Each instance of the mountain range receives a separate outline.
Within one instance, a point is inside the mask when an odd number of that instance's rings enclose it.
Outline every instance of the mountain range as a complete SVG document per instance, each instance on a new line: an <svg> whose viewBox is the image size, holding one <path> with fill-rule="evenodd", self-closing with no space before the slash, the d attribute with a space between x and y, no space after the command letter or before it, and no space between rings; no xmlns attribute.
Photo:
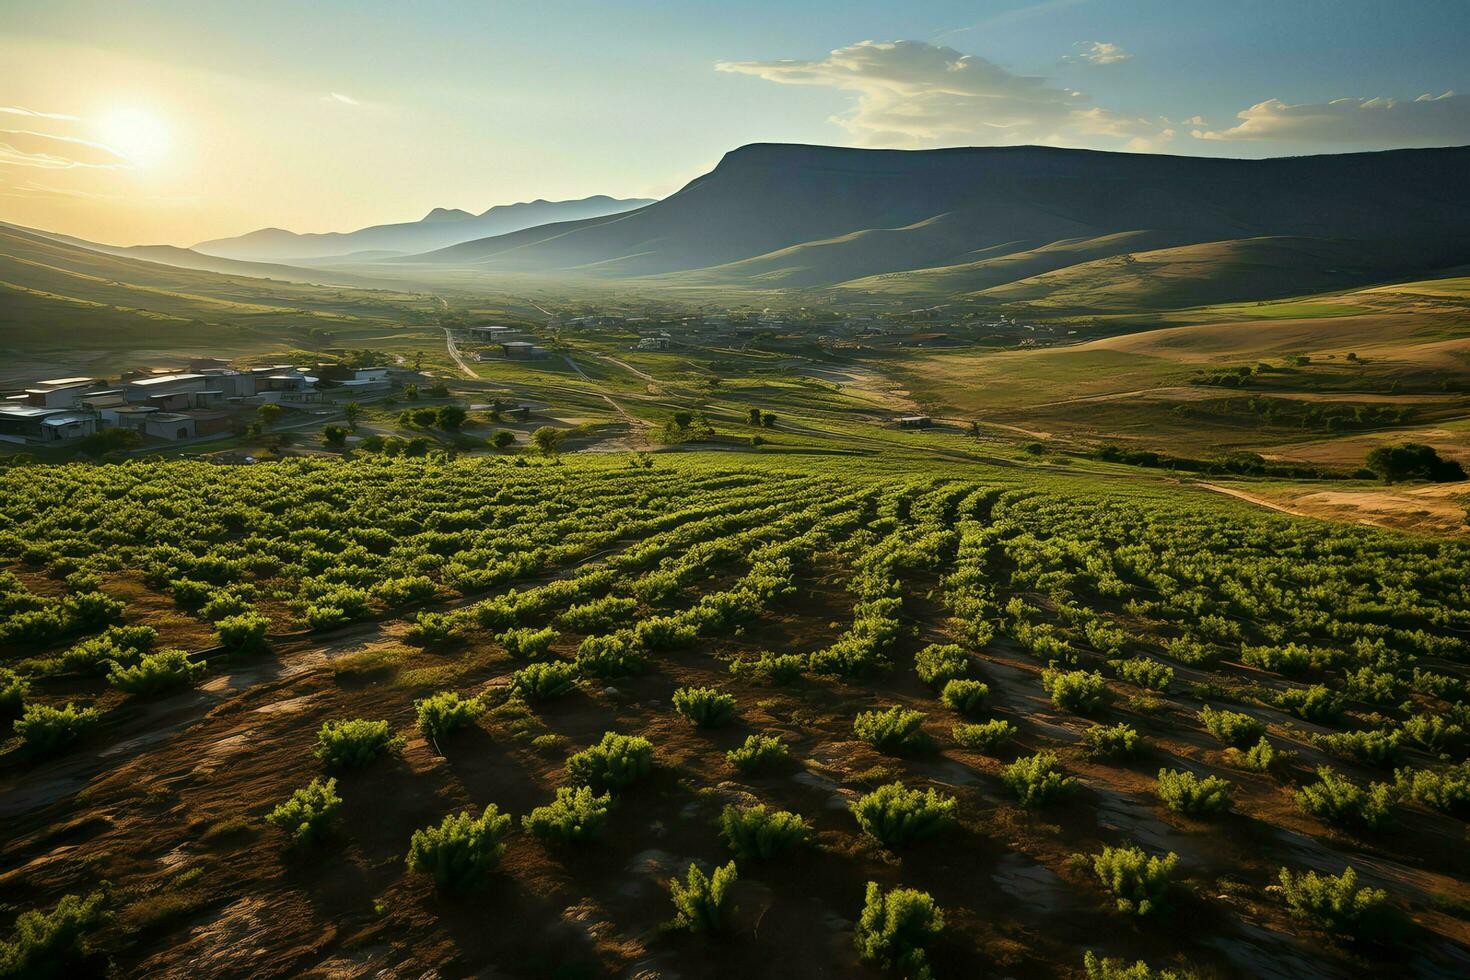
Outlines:
<svg viewBox="0 0 1470 980"><path fill-rule="evenodd" d="M652 203L651 199L617 199L599 195L577 200L553 201L540 200L493 207L478 215L458 209L435 208L419 221L377 225L348 232L320 233L299 233L271 227L232 238L215 239L197 244L193 251L224 258L268 262L383 257L387 255L422 252L554 222L602 217L636 209Z"/></svg>

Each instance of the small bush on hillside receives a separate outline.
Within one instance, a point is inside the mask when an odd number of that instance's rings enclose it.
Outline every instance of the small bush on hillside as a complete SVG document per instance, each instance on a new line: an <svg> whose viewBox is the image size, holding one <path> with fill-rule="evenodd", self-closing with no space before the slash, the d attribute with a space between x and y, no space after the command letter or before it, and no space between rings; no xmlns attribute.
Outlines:
<svg viewBox="0 0 1470 980"><path fill-rule="evenodd" d="M637 611L638 603L634 598L608 595L592 601L572 606L562 612L558 619L561 624L573 630L586 634L619 626L630 621Z"/></svg>
<svg viewBox="0 0 1470 980"><path fill-rule="evenodd" d="M508 630L498 634L495 638L506 650L510 655L531 660L542 660L549 654L550 646L561 636L557 631L549 627L538 629L522 627Z"/></svg>
<svg viewBox="0 0 1470 980"><path fill-rule="evenodd" d="M749 735L741 746L728 752L726 757L732 766L744 773L751 773L783 763L789 759L789 748L779 737L768 735Z"/></svg>
<svg viewBox="0 0 1470 980"><path fill-rule="evenodd" d="M315 756L329 766L341 768L360 768L385 753L395 751L403 744L403 738L393 736L388 722L353 719L328 721L319 729Z"/></svg>
<svg viewBox="0 0 1470 980"><path fill-rule="evenodd" d="M576 656L576 664L579 672L586 676L606 678L613 678L638 673L645 668L644 652L628 634L616 633L600 636L586 637L579 645Z"/></svg>
<svg viewBox="0 0 1470 980"><path fill-rule="evenodd" d="M63 670L92 675L104 675L116 664L130 665L135 663L151 648L157 637L156 630L145 626L115 626L94 637L78 642L60 655L59 662Z"/></svg>
<svg viewBox="0 0 1470 980"><path fill-rule="evenodd" d="M961 679L967 675L970 665L969 658L960 646L952 644L930 644L919 651L915 658L915 669L920 681L933 687L942 687L946 682Z"/></svg>
<svg viewBox="0 0 1470 980"><path fill-rule="evenodd" d="M1321 723L1333 722L1340 718L1343 709L1341 696L1323 685L1316 685L1305 689L1287 689L1278 693L1276 700L1277 706L1293 713L1306 720Z"/></svg>
<svg viewBox="0 0 1470 980"><path fill-rule="evenodd" d="M316 778L305 787L297 790L288 798L276 806L265 818L268 824L286 833L294 843L309 844L320 840L329 833L332 821L344 802L336 791L337 781L333 778L324 782Z"/></svg>
<svg viewBox="0 0 1470 980"><path fill-rule="evenodd" d="M1225 710L1216 710L1207 705L1199 711L1198 716L1208 732L1225 746L1241 746L1263 736L1266 730L1266 724L1247 714Z"/></svg>
<svg viewBox="0 0 1470 980"><path fill-rule="evenodd" d="M1411 717L1404 722L1402 729L1405 736L1430 753L1440 755L1451 752L1464 744L1464 728L1442 715L1434 714L1420 714Z"/></svg>
<svg viewBox="0 0 1470 980"><path fill-rule="evenodd" d="M1323 929L1371 942L1391 939L1398 934L1402 926L1402 915L1389 903L1386 891L1359 884L1355 870L1349 865L1339 876L1320 875L1314 871L1296 874L1283 867L1279 873L1280 891L1288 907L1294 915Z"/></svg>
<svg viewBox="0 0 1470 980"><path fill-rule="evenodd" d="M1226 755L1230 762L1246 770L1262 773L1267 773L1290 757L1292 753L1273 747L1264 735L1248 750L1233 748L1226 749Z"/></svg>
<svg viewBox="0 0 1470 980"><path fill-rule="evenodd" d="M932 741L923 731L921 726L926 716L923 712L894 706L883 711L868 711L858 714L854 721L854 732L858 737L884 752L897 753L922 751L932 747Z"/></svg>
<svg viewBox="0 0 1470 980"><path fill-rule="evenodd" d="M848 805L862 831L888 847L897 847L932 837L947 829L953 822L952 814L957 802L954 797L944 795L932 788L925 791L909 790L900 782L892 782L864 795Z"/></svg>
<svg viewBox="0 0 1470 980"><path fill-rule="evenodd" d="M940 700L947 707L962 714L972 714L982 709L988 701L990 693L988 686L980 681L965 679L954 679L945 683L941 691Z"/></svg>
<svg viewBox="0 0 1470 980"><path fill-rule="evenodd" d="M533 809L521 822L526 832L550 843L580 842L592 839L602 832L607 822L612 800L610 793L596 795L589 786L575 788L559 787L553 802Z"/></svg>
<svg viewBox="0 0 1470 980"><path fill-rule="evenodd" d="M606 732L599 743L569 757L567 763L569 776L575 784L591 786L595 789L622 790L644 776L651 770L653 755L653 744L646 738Z"/></svg>
<svg viewBox="0 0 1470 980"><path fill-rule="evenodd" d="M1084 732L1082 738L1085 753L1088 757L1098 759L1121 759L1134 757L1142 748L1143 740L1137 731L1125 723L1120 722L1112 726L1094 725Z"/></svg>
<svg viewBox="0 0 1470 980"><path fill-rule="evenodd" d="M866 887L864 906L854 932L860 960L875 963L884 969L899 971L908 980L927 980L933 976L928 966L926 949L943 931L945 924L943 913L928 893L908 888L895 888L885 893L876 882L869 882Z"/></svg>
<svg viewBox="0 0 1470 980"><path fill-rule="evenodd" d="M0 717L9 717L18 715L22 712L25 699L29 691L29 683L25 678L11 669L0 667Z"/></svg>
<svg viewBox="0 0 1470 980"><path fill-rule="evenodd" d="M1218 815L1229 810L1233 804L1233 786L1229 781L1213 775L1200 779L1190 771L1161 769L1158 773L1156 791L1160 800L1172 811L1201 817Z"/></svg>
<svg viewBox="0 0 1470 980"><path fill-rule="evenodd" d="M1337 826L1371 831L1380 829L1388 823L1391 817L1390 808L1394 800L1393 786L1381 783L1372 783L1366 791L1329 767L1324 766L1317 769L1318 782L1304 786L1295 792L1295 800L1301 809Z"/></svg>
<svg viewBox="0 0 1470 980"><path fill-rule="evenodd" d="M226 617L217 621L215 625L220 637L221 644L231 651L241 652L263 648L270 621L265 615L252 611Z"/></svg>
<svg viewBox="0 0 1470 980"><path fill-rule="evenodd" d="M787 811L769 809L763 805L744 807L728 805L723 808L720 820L720 833L737 860L765 860L805 843L811 830L807 822L797 814Z"/></svg>
<svg viewBox="0 0 1470 980"><path fill-rule="evenodd" d="M1400 769L1395 771L1395 787L1398 792L1420 803L1445 813L1463 814L1470 810L1470 763L1463 763L1438 772L1429 770Z"/></svg>
<svg viewBox="0 0 1470 980"><path fill-rule="evenodd" d="M460 891L468 891L480 885L488 872L495 867L507 847L503 841L510 832L512 820L508 814L501 814L495 804L486 807L479 818L472 817L468 811L445 817L441 824L414 831L406 860L409 871L431 875L439 887Z"/></svg>
<svg viewBox="0 0 1470 980"><path fill-rule="evenodd" d="M1048 668L1042 673L1042 684L1052 701L1057 707L1080 714L1090 714L1100 709L1107 701L1110 695L1104 679L1100 673L1080 671L1064 671Z"/></svg>
<svg viewBox="0 0 1470 980"><path fill-rule="evenodd" d="M576 665L560 661L546 661L531 664L511 674L511 687L516 693L528 701L543 701L562 696L574 688L577 677Z"/></svg>
<svg viewBox="0 0 1470 980"><path fill-rule="evenodd" d="M1076 789L1076 779L1064 776L1058 768L1056 754L1049 752L1040 752L1032 756L1017 759L1003 770L1002 778L1015 794L1022 805L1028 807L1039 806L1063 799Z"/></svg>
<svg viewBox="0 0 1470 980"><path fill-rule="evenodd" d="M757 657L752 658L732 660L729 666L730 672L739 677L779 685L790 683L800 677L806 668L806 659L799 654L780 654L769 651L762 651Z"/></svg>
<svg viewBox="0 0 1470 980"><path fill-rule="evenodd" d="M1397 731L1387 732L1376 730L1312 735L1312 743L1335 755L1365 763L1386 766L1391 765L1399 759L1402 735Z"/></svg>
<svg viewBox="0 0 1470 980"><path fill-rule="evenodd" d="M9 940L0 943L0 977L29 978L66 977L70 967L88 954L87 937L103 926L109 917L105 909L106 893L99 891L85 897L69 894L62 897L52 911L29 910L16 917Z"/></svg>
<svg viewBox="0 0 1470 980"><path fill-rule="evenodd" d="M1146 916L1157 912L1162 908L1178 858L1172 851L1163 857L1148 855L1139 847L1104 847L1102 851L1092 856L1092 868L1096 877L1116 898L1118 908L1125 913Z"/></svg>
<svg viewBox="0 0 1470 980"><path fill-rule="evenodd" d="M1167 693L1174 676L1173 668L1149 658L1138 657L1127 660L1113 661L1113 665L1120 678L1137 686L1160 693Z"/></svg>
<svg viewBox="0 0 1470 980"><path fill-rule="evenodd" d="M101 713L95 708L79 709L69 702L60 709L33 703L25 706L22 716L14 722L14 730L22 739L27 748L39 753L47 754L59 751L90 733L100 723Z"/></svg>
<svg viewBox="0 0 1470 980"><path fill-rule="evenodd" d="M422 646L431 646L446 643L452 638L461 621L459 616L453 613L426 611L421 611L417 615L404 636L409 642Z"/></svg>
<svg viewBox="0 0 1470 980"><path fill-rule="evenodd" d="M671 923L673 928L697 932L722 932L732 907L729 891L739 877L735 862L731 861L723 867L718 867L708 877L695 865L690 863L684 883L677 878L670 880L669 887L676 914Z"/></svg>
<svg viewBox="0 0 1470 980"><path fill-rule="evenodd" d="M1110 958L1100 958L1090 949L1084 956L1084 968L1088 980L1193 980L1193 974L1183 974L1170 970L1154 970L1145 961L1139 960L1130 965L1124 961Z"/></svg>
<svg viewBox="0 0 1470 980"><path fill-rule="evenodd" d="M951 728L952 737L962 747L976 750L991 754L1014 739L1017 729L1010 722L999 719L993 719L984 723L956 725Z"/></svg>
<svg viewBox="0 0 1470 980"><path fill-rule="evenodd" d="M712 728L724 726L734 719L736 708L735 697L710 687L683 687L674 692L672 701L675 712L700 727Z"/></svg>
<svg viewBox="0 0 1470 980"><path fill-rule="evenodd" d="M486 712L485 702L480 698L463 699L457 692L445 691L413 702L418 728L425 737L436 743L453 733L472 724Z"/></svg>
<svg viewBox="0 0 1470 980"><path fill-rule="evenodd" d="M206 661L192 662L184 650L171 649L143 655L136 665L129 667L115 665L108 674L108 683L122 691L142 696L152 695L189 686L208 669Z"/></svg>

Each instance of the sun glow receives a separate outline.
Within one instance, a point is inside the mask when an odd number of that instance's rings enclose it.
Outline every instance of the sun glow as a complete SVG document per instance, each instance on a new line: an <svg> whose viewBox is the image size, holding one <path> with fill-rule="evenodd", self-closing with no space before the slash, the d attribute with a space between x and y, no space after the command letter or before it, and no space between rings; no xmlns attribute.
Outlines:
<svg viewBox="0 0 1470 980"><path fill-rule="evenodd" d="M125 157L136 166L145 167L156 165L166 157L170 142L169 133L163 122L154 114L136 107L115 109L101 119L99 130L104 143Z"/></svg>

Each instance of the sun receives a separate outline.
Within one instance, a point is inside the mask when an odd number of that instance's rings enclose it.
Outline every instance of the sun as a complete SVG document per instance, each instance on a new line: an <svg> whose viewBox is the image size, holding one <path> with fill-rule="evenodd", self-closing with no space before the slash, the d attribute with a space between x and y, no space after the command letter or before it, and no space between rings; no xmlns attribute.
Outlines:
<svg viewBox="0 0 1470 980"><path fill-rule="evenodd" d="M154 166L166 157L170 141L168 129L158 116L142 108L130 107L112 110L101 119L100 128L102 141L138 167Z"/></svg>

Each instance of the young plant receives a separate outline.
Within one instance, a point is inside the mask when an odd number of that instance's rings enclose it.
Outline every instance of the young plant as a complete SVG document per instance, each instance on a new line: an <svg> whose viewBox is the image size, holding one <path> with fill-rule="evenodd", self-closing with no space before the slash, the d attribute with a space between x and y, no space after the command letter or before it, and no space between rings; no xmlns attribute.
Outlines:
<svg viewBox="0 0 1470 980"><path fill-rule="evenodd" d="M789 750L786 744L778 737L770 735L749 735L741 746L729 751L726 757L730 764L743 773L751 773L779 765L789 760Z"/></svg>
<svg viewBox="0 0 1470 980"><path fill-rule="evenodd" d="M915 657L915 671L921 681L931 687L940 688L950 681L962 679L967 675L970 664L969 658L960 646L952 644L930 644L919 651Z"/></svg>
<svg viewBox="0 0 1470 980"><path fill-rule="evenodd" d="M227 649L234 652L247 652L260 649L265 646L266 636L270 621L267 617L254 611L250 611L226 617L215 622L215 627L219 634L221 643Z"/></svg>
<svg viewBox="0 0 1470 980"><path fill-rule="evenodd" d="M676 910L676 914L670 925L674 928L695 932L717 933L723 930L732 907L729 891L739 877L735 862L731 861L723 867L718 867L708 877L695 865L690 863L684 883L676 877L669 881L671 898Z"/></svg>
<svg viewBox="0 0 1470 980"><path fill-rule="evenodd" d="M932 748L932 741L921 728L926 715L918 711L895 706L883 711L868 711L858 714L854 721L854 731L857 736L881 751L894 754L921 751Z"/></svg>
<svg viewBox="0 0 1470 980"><path fill-rule="evenodd" d="M577 677L577 667L571 663L555 660L529 664L511 674L511 686L515 693L529 701L544 701L559 697L571 691L575 685Z"/></svg>
<svg viewBox="0 0 1470 980"><path fill-rule="evenodd" d="M779 654L763 650L756 658L731 660L729 670L735 676L777 685L788 684L800 677L807 667L806 658L799 654Z"/></svg>
<svg viewBox="0 0 1470 980"><path fill-rule="evenodd" d="M728 805L723 808L720 820L720 833L737 860L766 860L806 843L811 827L800 815L787 811L767 809L764 805L742 807Z"/></svg>
<svg viewBox="0 0 1470 980"><path fill-rule="evenodd" d="M1171 852L1163 857L1148 855L1139 847L1104 847L1102 851L1092 856L1092 869L1096 877L1116 898L1117 908L1126 913L1141 916L1153 914L1161 909L1170 884L1170 879L1178 861L1178 855Z"/></svg>
<svg viewBox="0 0 1470 980"><path fill-rule="evenodd" d="M64 977L69 975L68 968L91 952L88 941L90 934L105 925L111 916L105 909L107 892L99 891L84 897L73 894L64 895L52 911L28 910L15 918L10 939L0 942L0 976L16 979Z"/></svg>
<svg viewBox="0 0 1470 980"><path fill-rule="evenodd" d="M1052 752L1040 752L1032 756L1017 759L1003 770L1002 778L1015 794L1022 805L1028 807L1040 806L1063 799L1076 789L1076 779L1064 776L1057 766L1057 757Z"/></svg>
<svg viewBox="0 0 1470 980"><path fill-rule="evenodd" d="M286 833L293 843L310 844L319 841L329 833L333 819L342 806L343 801L336 791L337 781L333 778L323 782L317 778L305 787L297 790L268 814L265 820L268 824Z"/></svg>
<svg viewBox="0 0 1470 980"><path fill-rule="evenodd" d="M940 700L945 706L961 714L974 714L983 708L989 699L990 692L988 686L980 681L965 679L948 680L941 689Z"/></svg>
<svg viewBox="0 0 1470 980"><path fill-rule="evenodd" d="M1199 817L1215 816L1228 811L1233 804L1233 785L1227 780L1212 775L1200 780L1192 771L1159 769L1156 790L1159 799L1172 811Z"/></svg>
<svg viewBox="0 0 1470 980"><path fill-rule="evenodd" d="M675 712L699 727L710 728L721 727L733 720L736 710L736 702L734 697L710 687L684 687L675 691L672 700Z"/></svg>
<svg viewBox="0 0 1470 980"><path fill-rule="evenodd" d="M100 722L102 714L95 708L79 709L69 702L60 709L34 703L25 706L22 716L14 722L14 730L22 739L26 747L39 754L49 754L60 751L90 733Z"/></svg>
<svg viewBox="0 0 1470 980"><path fill-rule="evenodd" d="M472 817L468 811L446 817L438 827L432 826L413 832L406 861L409 871L431 875L439 887L457 891L469 891L483 883L484 878L496 865L506 849L504 839L510 833L512 820L508 814L501 814L495 804L486 807L479 818Z"/></svg>
<svg viewBox="0 0 1470 980"><path fill-rule="evenodd" d="M613 800L609 792L597 796L589 786L575 788L559 787L553 802L533 809L521 822L525 831L549 843L581 842L592 839L601 834L606 824Z"/></svg>
<svg viewBox="0 0 1470 980"><path fill-rule="evenodd" d="M945 924L944 914L928 893L908 888L895 888L885 893L875 881L866 885L864 906L855 929L855 940L860 960L874 963L884 969L897 971L910 980L922 980L932 977L927 961L926 949L943 931Z"/></svg>
<svg viewBox="0 0 1470 980"><path fill-rule="evenodd" d="M1295 792L1295 800L1300 808L1331 824L1347 828L1375 831L1385 826L1391 819L1390 808L1394 801L1395 794L1392 786L1382 783L1372 783L1366 791L1329 767L1324 766L1317 769L1318 782L1304 786Z"/></svg>
<svg viewBox="0 0 1470 980"><path fill-rule="evenodd" d="M1232 748L1226 749L1226 756L1232 763L1250 771L1261 773L1268 773L1292 754L1274 747L1263 734L1254 746L1247 750Z"/></svg>
<svg viewBox="0 0 1470 980"><path fill-rule="evenodd" d="M1279 873L1280 892L1292 914L1321 928L1370 942L1385 941L1397 935L1402 928L1402 915L1389 903L1386 891L1359 884L1355 870L1349 865L1339 876L1320 875L1314 871L1296 874L1283 867Z"/></svg>
<svg viewBox="0 0 1470 980"><path fill-rule="evenodd" d="M26 696L29 691L29 682L19 674L11 669L0 667L0 717L7 718L17 716L22 713Z"/></svg>
<svg viewBox="0 0 1470 980"><path fill-rule="evenodd" d="M954 797L944 795L932 788L925 791L909 790L900 782L893 782L864 795L848 805L862 831L888 847L898 847L932 837L947 829L953 822L952 814L957 802Z"/></svg>
<svg viewBox="0 0 1470 980"><path fill-rule="evenodd" d="M1143 740L1137 731L1125 723L1120 722L1112 726L1094 725L1084 732L1082 738L1085 753L1089 758L1100 759L1121 759L1134 757L1142 748Z"/></svg>
<svg viewBox="0 0 1470 980"><path fill-rule="evenodd" d="M543 659L548 655L551 646L561 635L552 628L535 629L527 627L521 627L508 630L499 634L495 638L512 657L519 657L535 661Z"/></svg>
<svg viewBox="0 0 1470 980"><path fill-rule="evenodd" d="M1000 748L1012 741L1017 730L1012 723L999 719L993 719L983 723L957 725L952 727L951 732L953 738L962 747L976 750L992 755Z"/></svg>
<svg viewBox="0 0 1470 980"><path fill-rule="evenodd" d="M417 725L423 735L436 745L448 736L472 724L486 712L486 706L482 698L463 699L457 692L444 691L414 702Z"/></svg>
<svg viewBox="0 0 1470 980"><path fill-rule="evenodd" d="M646 667L645 650L625 631L611 634L586 637L579 645L576 655L576 666L580 674L591 677L612 678L639 673Z"/></svg>
<svg viewBox="0 0 1470 980"><path fill-rule="evenodd" d="M383 754L397 750L403 743L402 737L393 736L388 721L371 721L364 719L326 721L319 731L315 753L316 757L329 766L346 769L363 767Z"/></svg>
<svg viewBox="0 0 1470 980"><path fill-rule="evenodd" d="M1173 668L1152 659L1137 657L1132 659L1113 661L1112 664L1120 678L1141 688L1161 693L1167 693L1174 676Z"/></svg>
<svg viewBox="0 0 1470 980"><path fill-rule="evenodd" d="M1048 695L1057 707L1080 714L1091 714L1100 709L1111 697L1104 678L1098 672L1064 671L1048 668L1042 673L1042 684Z"/></svg>
<svg viewBox="0 0 1470 980"><path fill-rule="evenodd" d="M134 666L114 665L106 678L112 686L128 693L146 697L189 686L208 669L206 662L192 662L185 650L169 649L150 654L144 654Z"/></svg>
<svg viewBox="0 0 1470 980"><path fill-rule="evenodd" d="M1395 770L1395 787L1398 792L1422 804L1445 813L1462 814L1470 811L1470 761L1441 771L1406 769Z"/></svg>
<svg viewBox="0 0 1470 980"><path fill-rule="evenodd" d="M1208 732L1222 744L1228 746L1242 746L1263 736L1266 730L1266 724L1247 714L1225 710L1216 710L1207 705L1199 711L1198 716Z"/></svg>
<svg viewBox="0 0 1470 980"><path fill-rule="evenodd" d="M1380 766L1390 766L1399 760L1402 734L1397 731L1366 730L1361 731L1312 735L1312 743L1335 755L1360 762Z"/></svg>
<svg viewBox="0 0 1470 980"><path fill-rule="evenodd" d="M621 790L645 776L652 767L653 745L647 738L606 732L599 743L569 757L567 761L568 774L574 784L589 786L598 790Z"/></svg>
<svg viewBox="0 0 1470 980"><path fill-rule="evenodd" d="M1088 980L1196 980L1193 973L1182 974L1172 970L1155 970L1142 960L1136 961L1131 965L1122 960L1098 957L1093 951L1089 950L1084 954L1084 969Z"/></svg>

